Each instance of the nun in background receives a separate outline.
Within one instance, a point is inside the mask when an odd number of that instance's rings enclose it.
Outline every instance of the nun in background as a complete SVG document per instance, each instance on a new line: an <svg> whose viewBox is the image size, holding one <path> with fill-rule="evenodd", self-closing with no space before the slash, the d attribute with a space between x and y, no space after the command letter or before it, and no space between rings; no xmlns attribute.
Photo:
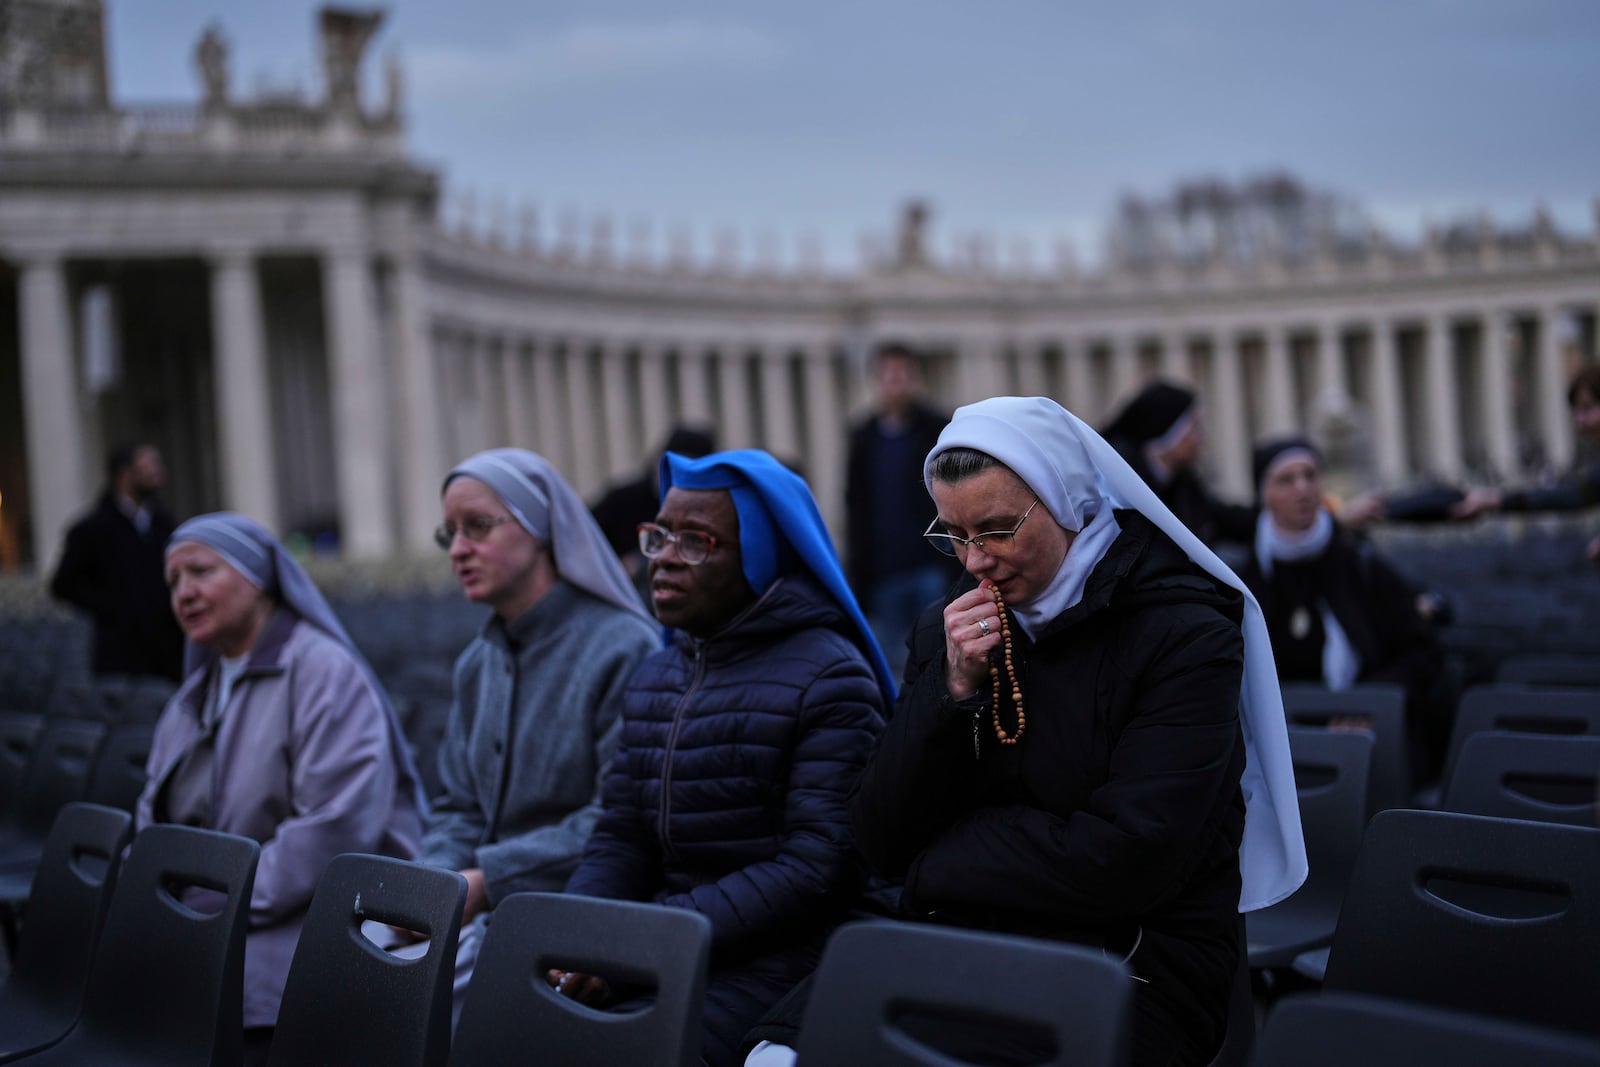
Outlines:
<svg viewBox="0 0 1600 1067"><path fill-rule="evenodd" d="M926 610L913 633L902 693L850 805L857 844L876 874L904 879L902 908L907 918L1086 944L1123 958L1134 975L1135 1064L1207 1064L1220 1046L1242 952L1240 912L1265 907L1293 893L1307 869L1278 681L1262 613L1241 583L1094 431L1048 398L1001 397L958 409L925 462L925 481L937 512L926 537L961 562L969 576L947 601ZM904 1024L929 1044L988 1063L1037 1063L1025 1036L926 1016Z"/></svg>
<svg viewBox="0 0 1600 1067"><path fill-rule="evenodd" d="M1305 436L1288 436L1265 441L1255 449L1253 468L1261 506L1253 540L1253 553L1241 573L1264 612L1281 681L1320 683L1339 691L1357 683L1391 682L1405 688L1409 747L1415 785L1437 773L1447 744L1454 699L1433 625L1447 619L1448 606L1440 595L1423 590L1401 575L1367 542L1336 522L1324 502L1321 454Z"/></svg>
<svg viewBox="0 0 1600 1067"><path fill-rule="evenodd" d="M416 854L425 804L401 730L383 688L310 578L267 531L243 515L216 513L192 519L174 531L165 553L165 572L174 614L187 639L184 681L158 720L148 764L148 781L136 809L136 827L172 822L250 837L262 845L250 903L244 966L245 1063L263 1063L301 926L323 868L337 854L360 851L410 860Z"/></svg>

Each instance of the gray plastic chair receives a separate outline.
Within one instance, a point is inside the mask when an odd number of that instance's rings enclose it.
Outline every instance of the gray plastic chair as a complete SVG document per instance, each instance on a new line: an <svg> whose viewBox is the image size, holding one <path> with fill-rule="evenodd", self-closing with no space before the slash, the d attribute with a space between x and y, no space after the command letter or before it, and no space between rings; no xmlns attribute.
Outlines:
<svg viewBox="0 0 1600 1067"><path fill-rule="evenodd" d="M1491 731L1466 738L1444 794L1442 808L1456 812L1593 827L1600 818L1597 798L1600 794L1600 736L1552 736Z"/></svg>
<svg viewBox="0 0 1600 1067"><path fill-rule="evenodd" d="M25 935L19 939L10 974L0 989L0 1063L49 1046L66 1035L78 1018L93 954L110 902L122 853L131 835L132 815L115 809L82 803L65 805L55 820L27 898Z"/></svg>
<svg viewBox="0 0 1600 1067"><path fill-rule="evenodd" d="M90 969L79 1022L60 1043L21 1061L32 1067L199 1067L239 1063L242 1052L242 969L249 904L260 848L254 840L218 832L173 825L156 825L139 832L123 861L102 934ZM199 911L191 890L201 890L208 908Z"/></svg>
<svg viewBox="0 0 1600 1067"><path fill-rule="evenodd" d="M1469 687L1459 702L1442 780L1449 783L1465 739L1475 734L1489 731L1565 735L1600 735L1600 691L1497 685Z"/></svg>
<svg viewBox="0 0 1600 1067"><path fill-rule="evenodd" d="M505 898L495 907L462 1009L450 1061L457 1067L497 1067L510 1063L554 1067L608 1067L624 1064L642 1067L699 1067L702 1041L701 1020L711 941L711 922L698 912L656 905L552 893L516 893ZM654 987L653 1003L631 1013L595 1010L555 993L544 977L553 967Z"/></svg>
<svg viewBox="0 0 1600 1067"><path fill-rule="evenodd" d="M1527 653L1509 656L1502 660L1495 673L1496 683L1541 686L1590 688L1600 690L1600 656L1575 654Z"/></svg>
<svg viewBox="0 0 1600 1067"><path fill-rule="evenodd" d="M1097 951L1061 943L909 923L879 921L848 924L834 933L823 954L799 1038L799 1067L868 1064L878 1067L954 1067L962 1062L912 1036L904 1027L909 1012L924 1019L965 1022L1010 1033L1028 1031L1042 1048L1054 1050L1038 1064L1086 1067L1126 1064L1131 1049L1131 1015L1134 984L1123 964Z"/></svg>
<svg viewBox="0 0 1600 1067"><path fill-rule="evenodd" d="M30 871L39 862L45 840L57 814L65 804L85 798L98 749L105 735L105 727L99 723L75 720L47 721L36 742L18 799L16 820L0 844L0 869Z"/></svg>
<svg viewBox="0 0 1600 1067"><path fill-rule="evenodd" d="M1506 1067L1510 1065L1538 1065L1542 1067L1600 1067L1600 1044L1570 1033L1443 1010L1391 999L1336 993L1294 995L1280 1000L1268 1017L1257 1044L1254 1067L1416 1067L1433 1064L1449 1064L1453 1067Z"/></svg>
<svg viewBox="0 0 1600 1067"><path fill-rule="evenodd" d="M1600 829L1442 812L1395 810L1379 813L1369 825L1345 898L1328 960L1324 988L1398 998L1600 1035L1600 1012L1595 1009L1600 980Z"/></svg>
<svg viewBox="0 0 1600 1067"><path fill-rule="evenodd" d="M1411 776L1404 692L1399 686L1379 684L1359 685L1336 692L1317 685L1287 684L1282 689L1286 719L1291 726L1324 728L1335 717L1361 715L1371 719L1374 744L1368 784L1368 815L1389 808L1408 806L1410 798Z"/></svg>
<svg viewBox="0 0 1600 1067"><path fill-rule="evenodd" d="M467 883L459 873L383 857L347 853L333 858L321 877L299 936L270 1050L269 1064L279 1067L380 1063L388 1067L444 1067L449 1055L453 973ZM429 935L426 954L403 959L380 948L362 934L362 923L370 919Z"/></svg>

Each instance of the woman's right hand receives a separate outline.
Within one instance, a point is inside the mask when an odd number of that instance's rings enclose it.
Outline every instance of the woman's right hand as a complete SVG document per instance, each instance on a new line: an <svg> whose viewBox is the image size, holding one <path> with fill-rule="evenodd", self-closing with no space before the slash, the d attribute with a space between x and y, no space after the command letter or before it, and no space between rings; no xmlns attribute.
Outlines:
<svg viewBox="0 0 1600 1067"><path fill-rule="evenodd" d="M946 686L951 696L958 700L971 696L982 687L989 675L989 656L1001 643L1001 618L995 602L991 584L986 579L978 587L963 594L946 606L943 613L946 642Z"/></svg>

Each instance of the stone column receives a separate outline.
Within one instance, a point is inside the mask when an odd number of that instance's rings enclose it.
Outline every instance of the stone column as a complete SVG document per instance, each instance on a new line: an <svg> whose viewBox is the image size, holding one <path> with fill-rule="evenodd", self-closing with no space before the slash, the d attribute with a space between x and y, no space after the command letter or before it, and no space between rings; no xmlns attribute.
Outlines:
<svg viewBox="0 0 1600 1067"><path fill-rule="evenodd" d="M627 352L623 341L612 340L605 343L601 359L603 398L605 421L604 431L606 459L605 469L607 481L617 481L632 476L644 463L644 452L639 440L639 427L630 402L627 369Z"/></svg>
<svg viewBox="0 0 1600 1067"><path fill-rule="evenodd" d="M970 336L962 340L959 348L957 372L957 406L975 402L996 394L995 384L999 376L998 372L1000 343L996 338L985 336Z"/></svg>
<svg viewBox="0 0 1600 1067"><path fill-rule="evenodd" d="M432 546L431 531L439 516L439 487L450 465L460 457L445 456L441 426L441 397L435 386L434 355L426 307L426 291L416 256L403 253L392 264L391 331L397 346L395 356L404 429L395 439L401 486L401 548L425 550Z"/></svg>
<svg viewBox="0 0 1600 1067"><path fill-rule="evenodd" d="M253 518L270 530L281 533L275 449L260 286L254 260L246 250L232 249L216 254L211 263L211 294L215 363L216 408L224 506Z"/></svg>
<svg viewBox="0 0 1600 1067"><path fill-rule="evenodd" d="M1540 310L1538 332L1538 409L1548 463L1556 470L1565 471L1572 463L1575 449L1574 432L1566 401L1568 377L1561 345L1561 323L1565 309L1551 305Z"/></svg>
<svg viewBox="0 0 1600 1067"><path fill-rule="evenodd" d="M1349 400L1345 380L1345 362L1341 327L1337 322L1328 321L1320 324L1317 336L1317 384L1315 402L1315 409L1319 415L1329 415L1341 413L1348 407Z"/></svg>
<svg viewBox="0 0 1600 1067"><path fill-rule="evenodd" d="M1266 436L1276 436L1296 432L1300 429L1296 415L1287 330L1282 325L1272 324L1263 331L1263 366L1266 406L1264 431Z"/></svg>
<svg viewBox="0 0 1600 1067"><path fill-rule="evenodd" d="M1513 387L1507 331L1512 328L1513 320L1503 312L1491 310L1482 317L1480 331L1482 359L1480 381L1480 416L1484 421L1487 455L1492 474L1497 478L1509 480L1520 474L1512 406Z"/></svg>
<svg viewBox="0 0 1600 1067"><path fill-rule="evenodd" d="M1018 378L1017 385L1020 394L1026 396L1051 396L1051 391L1044 353L1037 340L1019 338L1015 345Z"/></svg>
<svg viewBox="0 0 1600 1067"><path fill-rule="evenodd" d="M800 459L800 435L798 429L797 407L799 399L793 392L789 373L791 358L789 349L780 342L772 347L764 348L760 355L760 409L762 414L764 447L779 459L792 460Z"/></svg>
<svg viewBox="0 0 1600 1067"><path fill-rule="evenodd" d="M1452 481L1459 479L1463 470L1457 400L1458 395L1451 323L1447 315L1437 314L1430 317L1425 326L1426 361L1425 366L1427 424L1431 465L1436 476Z"/></svg>
<svg viewBox="0 0 1600 1067"><path fill-rule="evenodd" d="M752 415L749 407L744 349L742 345L730 341L719 345L716 358L720 395L719 444L724 450L751 447L755 440Z"/></svg>
<svg viewBox="0 0 1600 1067"><path fill-rule="evenodd" d="M1161 372L1164 378L1175 383L1186 384L1191 383L1190 364L1188 357L1188 338L1185 332L1175 330L1168 333L1163 337L1161 355Z"/></svg>
<svg viewBox="0 0 1600 1067"><path fill-rule="evenodd" d="M710 426L715 424L707 372L707 352L692 342L681 342L677 352L679 390L683 421L697 425ZM719 435L719 448L729 447L721 440Z"/></svg>
<svg viewBox="0 0 1600 1067"><path fill-rule="evenodd" d="M660 341L648 340L640 347L640 387L642 406L643 447L652 450L659 449L665 442L672 429L671 399L668 382L666 355Z"/></svg>
<svg viewBox="0 0 1600 1067"><path fill-rule="evenodd" d="M1381 320L1371 326L1371 373L1375 471L1381 484L1391 486L1404 482L1409 475L1404 420L1402 380L1396 346L1395 327L1392 322Z"/></svg>
<svg viewBox="0 0 1600 1067"><path fill-rule="evenodd" d="M1091 365L1091 348L1084 339L1064 337L1060 341L1061 355L1064 367L1067 394L1064 406L1081 419L1092 424L1098 423L1103 413L1096 398Z"/></svg>
<svg viewBox="0 0 1600 1067"><path fill-rule="evenodd" d="M1110 353L1111 375L1109 405L1109 411L1114 412L1119 410L1133 398L1140 388L1140 376L1138 342L1136 336L1112 334L1107 343Z"/></svg>
<svg viewBox="0 0 1600 1067"><path fill-rule="evenodd" d="M1223 495L1235 499L1249 499L1254 491L1250 483L1250 444L1243 403L1244 393L1238 351L1238 338L1224 331L1213 338L1209 380L1207 388L1205 425L1214 446L1216 482Z"/></svg>
<svg viewBox="0 0 1600 1067"><path fill-rule="evenodd" d="M506 336L502 344L502 370L504 382L509 444L517 447L537 451L535 440L529 354L522 336L513 333Z"/></svg>
<svg viewBox="0 0 1600 1067"><path fill-rule="evenodd" d="M566 408L560 382L557 347L555 341L547 335L533 339L532 347L533 405L536 415L535 436L537 451L559 470L570 473L572 466L569 455L570 441L564 416Z"/></svg>
<svg viewBox="0 0 1600 1067"><path fill-rule="evenodd" d="M843 530L845 459L844 449L847 430L838 384L837 370L831 345L824 339L805 345L803 356L805 414L809 447L805 460L808 479L838 548Z"/></svg>
<svg viewBox="0 0 1600 1067"><path fill-rule="evenodd" d="M90 505L93 487L83 443L84 412L79 400L76 358L64 264L56 254L40 254L21 259L19 297L22 395L35 562L40 575L48 576L55 568L66 528L74 514Z"/></svg>
<svg viewBox="0 0 1600 1067"><path fill-rule="evenodd" d="M387 432L384 419L382 370L375 353L375 316L370 260L363 250L340 247L326 252L322 258L324 301L332 383L335 455L339 503L342 554L349 558L374 558L389 555L395 548L388 506Z"/></svg>
<svg viewBox="0 0 1600 1067"><path fill-rule="evenodd" d="M592 374L593 340L569 339L566 347L565 360L570 420L571 463L568 473L577 492L586 498L601 488L604 479L603 446L600 423L602 413L596 399Z"/></svg>

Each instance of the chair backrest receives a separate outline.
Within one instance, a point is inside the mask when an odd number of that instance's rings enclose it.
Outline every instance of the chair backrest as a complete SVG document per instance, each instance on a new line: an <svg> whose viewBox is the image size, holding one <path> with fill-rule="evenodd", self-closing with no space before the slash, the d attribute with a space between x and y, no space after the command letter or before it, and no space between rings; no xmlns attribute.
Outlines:
<svg viewBox="0 0 1600 1067"><path fill-rule="evenodd" d="M1600 829L1442 812L1395 810L1379 813L1369 825L1345 899L1329 955L1324 988L1394 997L1600 1034L1600 1013L1594 1010L1600 988Z"/></svg>
<svg viewBox="0 0 1600 1067"><path fill-rule="evenodd" d="M495 907L463 1006L452 1053L454 1067L486 1067L514 1062L569 1067L601 1067L623 1063L643 1067L695 1067L700 1063L702 1010L711 939L710 922L696 911L655 905L551 893L518 893L507 896ZM636 1012L600 1012L557 994L544 979L552 967L604 976L613 980L655 987L653 1004Z"/></svg>
<svg viewBox="0 0 1600 1067"><path fill-rule="evenodd" d="M1374 746L1368 789L1368 814L1388 808L1406 806L1410 795L1410 769L1403 689L1395 685L1365 684L1336 692L1319 685L1285 684L1282 689L1286 718L1290 725L1325 728L1330 721L1344 716L1364 716L1370 719Z"/></svg>
<svg viewBox="0 0 1600 1067"><path fill-rule="evenodd" d="M1600 690L1555 689L1505 685L1471 687L1464 692L1458 705L1442 780L1449 782L1464 739L1474 734L1493 730L1506 732L1571 735L1600 735Z"/></svg>
<svg viewBox="0 0 1600 1067"><path fill-rule="evenodd" d="M1442 807L1449 811L1592 827L1600 823L1600 808L1596 808L1600 787L1600 736L1555 736L1489 731L1466 737L1446 787Z"/></svg>
<svg viewBox="0 0 1600 1067"><path fill-rule="evenodd" d="M26 922L8 980L0 993L0 1059L54 1042L70 1029L78 1017L92 957L111 900L121 856L131 834L132 816L125 811L83 803L70 803L60 811L47 838L26 905Z"/></svg>
<svg viewBox="0 0 1600 1067"><path fill-rule="evenodd" d="M0 711L0 819L11 819L16 815L23 784L45 721L43 715L18 711Z"/></svg>
<svg viewBox="0 0 1600 1067"><path fill-rule="evenodd" d="M117 1062L234 1063L241 1057L243 954L250 899L260 847L254 840L219 832L174 825L154 825L137 834L124 860L89 976L79 1025L49 1053L62 1063L95 1062L117 1049Z"/></svg>
<svg viewBox="0 0 1600 1067"><path fill-rule="evenodd" d="M19 799L19 825L22 830L41 840L47 835L57 813L66 804L86 797L96 755L106 733L104 724L84 720L61 719L48 721L39 736Z"/></svg>
<svg viewBox="0 0 1600 1067"><path fill-rule="evenodd" d="M98 752L87 795L89 802L133 811L146 782L146 767L153 738L154 725L145 723L125 723L111 728Z"/></svg>
<svg viewBox="0 0 1600 1067"><path fill-rule="evenodd" d="M1270 1011L1256 1045L1255 1067L1414 1067L1425 1064L1449 1064L1453 1067L1502 1067L1509 1064L1537 1064L1541 1067L1600 1067L1600 1044L1570 1034L1500 1019L1491 1019L1385 998L1333 992L1286 996Z"/></svg>
<svg viewBox="0 0 1600 1067"><path fill-rule="evenodd" d="M1090 1067L1126 1063L1130 1050L1133 983L1124 966L1094 950L1059 943L892 921L868 921L842 926L830 939L817 970L799 1039L797 1064L806 1067L861 1063L881 1067L950 1066L962 1062L914 1037L901 1025L912 1019L963 1022L1012 1033L1022 1030L1038 1035L1041 1052L1053 1046L1054 1054L1039 1064Z"/></svg>
<svg viewBox="0 0 1600 1067"><path fill-rule="evenodd" d="M1544 686L1600 688L1600 656L1574 654L1530 653L1509 656L1502 660L1495 673L1496 683Z"/></svg>
<svg viewBox="0 0 1600 1067"><path fill-rule="evenodd" d="M1374 759L1375 737L1363 731L1338 731L1291 726L1288 732L1309 867L1306 883L1280 906L1308 908L1336 916L1357 857L1367 822L1370 770Z"/></svg>
<svg viewBox="0 0 1600 1067"><path fill-rule="evenodd" d="M452 1003L452 980L467 884L459 873L385 857L345 853L332 859L321 877L300 934L288 977L268 1064L290 1067L370 1063L407 1067L443 1067L448 1062ZM425 955L403 959L380 948L361 933L367 919L399 926L430 936Z"/></svg>

